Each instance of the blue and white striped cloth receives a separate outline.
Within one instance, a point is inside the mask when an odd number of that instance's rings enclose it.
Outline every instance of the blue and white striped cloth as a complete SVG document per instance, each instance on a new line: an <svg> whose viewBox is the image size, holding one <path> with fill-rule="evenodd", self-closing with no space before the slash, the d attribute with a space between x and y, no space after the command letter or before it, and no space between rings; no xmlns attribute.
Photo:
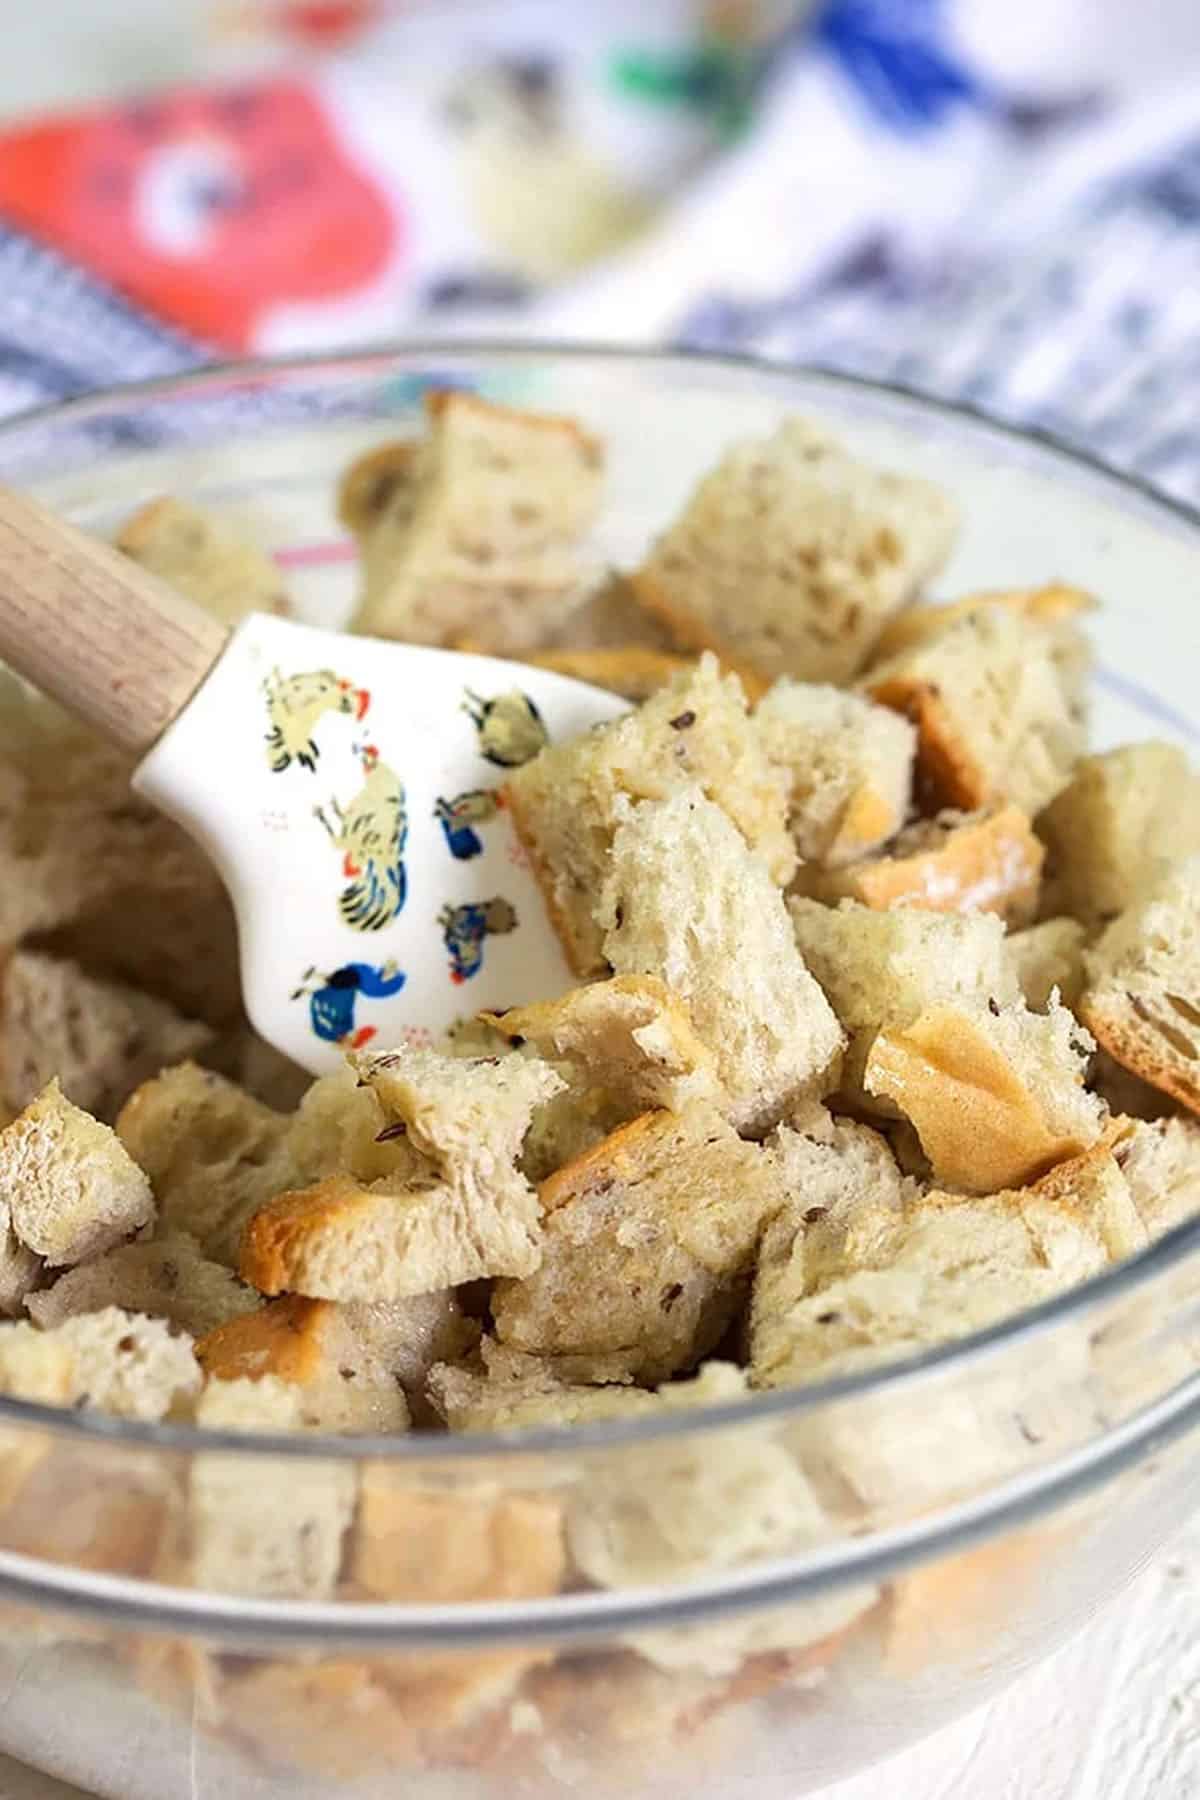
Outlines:
<svg viewBox="0 0 1200 1800"><path fill-rule="evenodd" d="M480 322L519 335L670 342L822 364L899 382L1049 430L1190 500L1200 502L1200 438L1193 395L1200 370L1200 9L1190 0L1042 0L1036 9L989 0L825 0L803 26L786 33L767 59L750 130L701 172L641 241L566 287L535 291L510 315ZM10 411L123 379L167 372L203 360L203 351L16 233L0 232L0 410Z"/></svg>

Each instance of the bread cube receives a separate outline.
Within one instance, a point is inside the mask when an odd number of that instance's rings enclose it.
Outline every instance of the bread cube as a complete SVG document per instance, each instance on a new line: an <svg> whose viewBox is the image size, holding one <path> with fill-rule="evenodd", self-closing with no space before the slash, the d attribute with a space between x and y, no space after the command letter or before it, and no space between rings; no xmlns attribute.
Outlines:
<svg viewBox="0 0 1200 1800"><path fill-rule="evenodd" d="M325 1600L332 1595L342 1566L343 1542L352 1522L356 1498L356 1473L349 1464L308 1457L297 1461L209 1450L195 1455L190 1464L186 1548L188 1578L195 1587L265 1599ZM304 1429L302 1392L297 1385L268 1374L257 1380L208 1381L196 1404L196 1425L216 1431L286 1433Z"/></svg>
<svg viewBox="0 0 1200 1800"><path fill-rule="evenodd" d="M1045 625L993 604L950 622L936 635L873 666L863 679L863 689L875 700L909 717L918 729L917 761L920 787L932 804L970 811L1006 799L1033 817L1066 786L1085 747L1086 709L1083 683L1087 665L1085 642L1070 624Z"/></svg>
<svg viewBox="0 0 1200 1800"><path fill-rule="evenodd" d="M1085 955L1086 984L1078 1009L1086 1025L1112 1057L1137 1077L1171 1096L1193 1112L1200 1112L1200 857L1196 855L1166 873L1112 922Z"/></svg>
<svg viewBox="0 0 1200 1800"><path fill-rule="evenodd" d="M913 596L944 563L956 533L957 513L947 494L928 482L871 467L852 458L837 438L807 420L789 417L767 438L735 445L701 481L679 517L658 540L631 580L642 606L662 620L682 646L716 651L728 665L769 681L785 674L812 681L845 682L861 667L889 616Z"/></svg>
<svg viewBox="0 0 1200 1800"><path fill-rule="evenodd" d="M1019 998L1017 980L1004 955L1004 926L993 914L937 914L906 905L879 912L848 899L831 908L805 897L794 897L789 908L799 951L827 996L849 1039L841 1081L842 1092L873 1109L872 1098L864 1092L861 1079L871 1045L878 1031L904 1029L929 1007L944 1003L1007 1004Z"/></svg>
<svg viewBox="0 0 1200 1800"><path fill-rule="evenodd" d="M584 979L608 972L593 906L604 877L623 801L664 798L694 783L729 815L747 843L760 852L774 879L784 885L794 871L795 853L786 827L784 776L769 763L747 713L744 693L736 678L721 676L715 658L704 658L697 667L673 681L637 711L580 737L547 749L509 777L506 790L515 826L529 854L551 917L573 970Z"/></svg>
<svg viewBox="0 0 1200 1800"><path fill-rule="evenodd" d="M495 1275L523 1276L533 1271L540 1257L540 1220L536 1194L514 1165L535 1107L559 1092L563 1082L547 1065L520 1057L460 1059L408 1049L356 1058L360 1079L373 1094L384 1122L380 1135L411 1159L372 1180L349 1174L326 1175L307 1188L277 1195L251 1217L243 1238L240 1266L243 1277L267 1295L290 1291L318 1299L396 1301Z"/></svg>
<svg viewBox="0 0 1200 1800"><path fill-rule="evenodd" d="M295 1389L300 1404L299 1423L310 1430L360 1434L396 1434L408 1430L410 1416L404 1391L386 1361L356 1328L353 1309L288 1295L214 1329L196 1344L196 1356L208 1379L230 1382L273 1376Z"/></svg>
<svg viewBox="0 0 1200 1800"><path fill-rule="evenodd" d="M156 1422L184 1403L200 1388L200 1371L188 1339L171 1335L165 1323L110 1307L99 1312L69 1319L46 1332L26 1323L0 1325L0 1392L47 1405L91 1407L125 1419Z"/></svg>
<svg viewBox="0 0 1200 1800"><path fill-rule="evenodd" d="M196 1355L209 1378L231 1381L275 1376L299 1389L302 1424L316 1430L384 1434L405 1431L414 1408L424 1421L430 1417L424 1391L429 1370L442 1359L463 1357L479 1343L479 1325L465 1315L452 1291L446 1290L394 1302L338 1304L286 1296L210 1332L196 1346Z"/></svg>
<svg viewBox="0 0 1200 1800"><path fill-rule="evenodd" d="M752 1362L751 1379L758 1386L784 1386L848 1374L975 1332L1066 1290L1143 1247L1149 1241L1128 1185L1111 1151L1103 1143L1063 1163L1029 1186L985 1196L966 1196L931 1190L907 1202L891 1230L859 1237L855 1267L846 1259L843 1272L819 1283L771 1314L769 1331L761 1308L758 1340L763 1354Z"/></svg>
<svg viewBox="0 0 1200 1800"><path fill-rule="evenodd" d="M151 1179L162 1224L191 1234L208 1257L231 1266L236 1263L243 1225L261 1204L291 1183L293 1163L287 1148L290 1120L257 1102L237 1086L214 1073L185 1062L142 1084L125 1104L115 1128L126 1150Z"/></svg>
<svg viewBox="0 0 1200 1800"><path fill-rule="evenodd" d="M93 977L73 962L23 948L9 958L0 977L0 1033L6 1049L0 1077L0 1097L7 1108L17 1111L31 1103L50 1081L58 1079L68 1100L108 1123L137 1086L165 1066L202 1053L214 1042L212 1029L199 1021L183 1018L171 1005L125 984Z"/></svg>
<svg viewBox="0 0 1200 1800"><path fill-rule="evenodd" d="M1122 1171L1138 1214L1151 1240L1159 1237L1200 1213L1200 1125L1190 1118L1177 1117L1148 1121L1134 1121L1114 1148L1114 1156Z"/></svg>
<svg viewBox="0 0 1200 1800"><path fill-rule="evenodd" d="M123 524L114 540L118 549L224 623L232 626L251 612L287 614L291 608L279 568L267 554L211 510L168 494L144 504Z"/></svg>
<svg viewBox="0 0 1200 1800"><path fill-rule="evenodd" d="M399 526L405 507L411 512L421 447L417 440L385 441L357 457L342 473L337 489L337 514L340 521L355 537L362 539L389 513L394 526Z"/></svg>
<svg viewBox="0 0 1200 1800"><path fill-rule="evenodd" d="M400 1138L424 1160L431 1171L466 1186L486 1184L511 1175L535 1109L562 1091L563 1079L539 1059L512 1056L457 1058L406 1047L396 1051L360 1053L349 1059L358 1080L375 1095L391 1139Z"/></svg>
<svg viewBox="0 0 1200 1800"><path fill-rule="evenodd" d="M439 1364L430 1373L429 1394L436 1412L452 1431L491 1431L571 1426L651 1412L655 1407L654 1397L642 1388L621 1384L597 1385L564 1381L548 1359L509 1349L493 1340L483 1339L481 1361L464 1365Z"/></svg>
<svg viewBox="0 0 1200 1800"><path fill-rule="evenodd" d="M937 1183L980 1194L1020 1186L1097 1142L1107 1117L1105 1103L1083 1087L1094 1042L1066 1008L1053 1003L1046 1013L1030 1012L1023 1004L982 1008L942 1005L928 1009L906 1028L881 1031L870 1046L862 1081L867 1094L891 1101L914 1126Z"/></svg>
<svg viewBox="0 0 1200 1800"><path fill-rule="evenodd" d="M9 680L0 707L0 850L7 876L0 894L0 942L11 948L36 933L41 957L21 948L10 960L5 1026L7 1083L27 1060L36 1073L11 1104L22 1106L56 1072L77 1102L98 1109L98 1094L71 1088L72 1066L93 1069L91 1051L112 1029L105 999L92 991L91 982L125 982L210 1025L227 1025L240 1014L241 997L233 910L216 869L181 828L129 790L133 761L45 699ZM64 1027L66 1018L76 1027L74 1041ZM151 1070L134 1071L134 1082Z"/></svg>
<svg viewBox="0 0 1200 1800"><path fill-rule="evenodd" d="M767 1226L760 1243L754 1276L749 1332L750 1359L760 1384L769 1386L771 1369L790 1355L789 1317L792 1306L813 1290L866 1263L878 1263L901 1231L905 1210L918 1195L917 1184L902 1175L885 1139L867 1126L849 1121L827 1119L822 1126L802 1132L781 1126L766 1145L775 1162L786 1200Z"/></svg>
<svg viewBox="0 0 1200 1800"><path fill-rule="evenodd" d="M916 741L915 728L897 713L837 688L782 679L770 688L758 705L753 718L769 760L783 769L788 781L788 823L802 862L836 869L878 849L901 829L909 806Z"/></svg>
<svg viewBox="0 0 1200 1800"><path fill-rule="evenodd" d="M785 905L761 860L750 852L724 813L694 789L665 800L633 806L617 830L597 910L606 960L619 976L656 976L687 1005L697 1036L713 1051L729 1118L746 1133L762 1133L793 1109L835 1087L843 1038L832 1010L795 946Z"/></svg>
<svg viewBox="0 0 1200 1800"><path fill-rule="evenodd" d="M53 1285L27 1296L26 1309L35 1322L47 1330L72 1317L96 1312L112 1306L164 1320L172 1329L198 1337L259 1307L260 1296L240 1282L226 1266L205 1257L192 1236L172 1229L154 1240L120 1245L59 1276Z"/></svg>
<svg viewBox="0 0 1200 1800"><path fill-rule="evenodd" d="M575 1564L592 1582L609 1589L666 1585L715 1576L821 1543L833 1534L823 1508L799 1464L769 1428L706 1439L700 1434L632 1446L576 1489L568 1515L567 1539ZM838 1633L874 1603L877 1590L861 1584L759 1615L631 1634L628 1641L645 1659L664 1669L730 1675L748 1656L804 1650ZM654 1404L662 1415L737 1401L748 1392L744 1373L729 1363L710 1362L692 1380L660 1386Z"/></svg>
<svg viewBox="0 0 1200 1800"><path fill-rule="evenodd" d="M697 1102L681 1113L646 1113L543 1183L538 1195L544 1220L541 1266L525 1279L497 1283L492 1306L496 1335L507 1347L561 1360L560 1369L571 1380L661 1380L693 1365L718 1342L744 1296L756 1243L779 1196L776 1173L760 1148L742 1141L714 1108Z"/></svg>
<svg viewBox="0 0 1200 1800"><path fill-rule="evenodd" d="M354 627L365 634L433 644L451 644L468 633L487 653L513 654L536 645L567 610L585 575L581 546L599 507L603 467L602 446L572 420L502 407L462 391L427 395L428 436L410 460L392 453L379 468L386 497L347 487L343 498L360 530L364 582Z"/></svg>
<svg viewBox="0 0 1200 1800"><path fill-rule="evenodd" d="M548 1494L504 1492L485 1484L439 1488L378 1464L364 1468L351 1568L352 1579L371 1597L418 1605L521 1599L551 1595L561 1588L567 1569L561 1503Z"/></svg>
<svg viewBox="0 0 1200 1800"><path fill-rule="evenodd" d="M200 1388L201 1376L190 1338L172 1333L165 1321L110 1308L71 1317L45 1334L68 1348L74 1359L73 1402L124 1419L155 1422L182 1408Z"/></svg>
<svg viewBox="0 0 1200 1800"><path fill-rule="evenodd" d="M0 1135L0 1202L7 1210L11 1230L20 1243L54 1267L68 1266L105 1251L148 1223L155 1214L154 1197L146 1174L133 1162L116 1133L65 1099L56 1079Z"/></svg>
<svg viewBox="0 0 1200 1800"><path fill-rule="evenodd" d="M1106 924L1133 902L1146 885L1169 866L1200 852L1200 775L1193 771L1182 749L1153 740L1082 758L1069 784L1038 817L1037 828L1047 847L1046 911L1071 915L1090 928Z"/></svg>

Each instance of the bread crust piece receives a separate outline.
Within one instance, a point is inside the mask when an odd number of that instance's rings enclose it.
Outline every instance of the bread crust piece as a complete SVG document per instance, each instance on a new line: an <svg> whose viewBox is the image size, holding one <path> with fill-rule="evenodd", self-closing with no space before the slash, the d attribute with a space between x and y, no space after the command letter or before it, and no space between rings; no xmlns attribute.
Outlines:
<svg viewBox="0 0 1200 1800"><path fill-rule="evenodd" d="M603 448L573 420L504 407L460 391L426 395L427 436L397 480L395 452L391 453L388 499L365 508L352 483L346 489L352 515L371 514L360 529L364 581L355 626L366 633L450 645L466 634L474 637L491 653L518 653L538 643L566 611L584 576L580 548L600 502Z"/></svg>
<svg viewBox="0 0 1200 1800"><path fill-rule="evenodd" d="M919 782L933 805L972 811L997 800L1010 800L1032 816L1061 792L1085 746L1086 712L1083 679L1088 661L1085 642L1070 621L1042 624L996 604L982 606L948 623L935 635L869 669L861 686L874 700L906 715L917 726Z"/></svg>
<svg viewBox="0 0 1200 1800"><path fill-rule="evenodd" d="M554 1359L572 1380L612 1380L620 1373L638 1380L662 1380L693 1364L718 1342L741 1302L761 1228L779 1199L776 1172L759 1147L742 1141L714 1108L697 1103L680 1113L646 1113L541 1185L538 1196L544 1218L542 1256L539 1270L522 1280L498 1282L493 1297L494 1328L503 1345Z"/></svg>
<svg viewBox="0 0 1200 1800"><path fill-rule="evenodd" d="M1168 1094L1194 1112L1200 1112L1200 854L1165 874L1148 892L1117 917L1085 955L1086 987L1079 1006L1080 1016L1109 1054L1135 1076Z"/></svg>
<svg viewBox="0 0 1200 1800"><path fill-rule="evenodd" d="M715 650L730 667L744 666L767 681L788 674L811 680L846 681L862 664L884 622L942 564L955 532L956 516L948 497L930 484L857 463L834 437L806 420L791 417L766 439L735 445L697 485L679 517L658 540L631 580L641 605L665 622L678 643Z"/></svg>
<svg viewBox="0 0 1200 1800"><path fill-rule="evenodd" d="M1095 1143L1102 1133L1106 1108L1082 1087L1093 1042L1064 1007L1054 1007L1049 1014L1030 1013L1023 1007L975 1012L944 1006L925 1011L904 1030L879 1033L869 1051L862 1080L868 1093L890 1099L914 1125L937 1182L969 1192L984 1194L1021 1186Z"/></svg>
<svg viewBox="0 0 1200 1800"><path fill-rule="evenodd" d="M630 1115L651 1108L676 1108L696 1098L720 1105L725 1100L713 1051L697 1036L686 1003L668 989L665 983L652 975L629 975L589 984L554 1000L506 1010L503 1014L481 1014L481 1019L512 1040L532 1043L539 1051L578 1062L592 1083L618 1095Z"/></svg>
<svg viewBox="0 0 1200 1800"><path fill-rule="evenodd" d="M1121 1065L1144 1082L1170 1096L1193 1113L1200 1113L1200 1077L1178 1056L1169 1035L1177 1030L1169 1005L1163 1009L1114 988L1086 990L1080 1002L1080 1016L1101 1046Z"/></svg>
<svg viewBox="0 0 1200 1800"><path fill-rule="evenodd" d="M505 790L515 827L529 856L549 912L572 969L583 979L607 972L601 936L593 911L623 806L631 801L666 798L694 783L729 816L747 843L759 851L777 884L784 885L795 869L795 851L786 823L785 782L781 772L769 763L747 712L744 694L736 679L722 675L714 658L705 658L634 712L568 743L550 747L510 776Z"/></svg>
<svg viewBox="0 0 1200 1800"><path fill-rule="evenodd" d="M879 911L900 904L941 912L994 912L1011 927L1027 923L1036 913L1044 851L1027 815L1011 804L994 806L972 814L944 812L901 833L885 854L838 869L802 871L803 891L830 904L847 897Z"/></svg>
<svg viewBox="0 0 1200 1800"><path fill-rule="evenodd" d="M291 609L286 588L277 565L262 549L210 509L172 495L164 495L147 502L125 521L114 540L117 549L174 587L225 624L232 625L254 611L287 615Z"/></svg>
<svg viewBox="0 0 1200 1800"><path fill-rule="evenodd" d="M905 609L888 622L874 647L873 660L877 662L918 646L941 634L947 626L988 607L1001 606L1020 616L1042 623L1069 622L1098 609L1098 603L1094 596L1070 584L1051 583L1024 589L984 591L951 602L915 605Z"/></svg>

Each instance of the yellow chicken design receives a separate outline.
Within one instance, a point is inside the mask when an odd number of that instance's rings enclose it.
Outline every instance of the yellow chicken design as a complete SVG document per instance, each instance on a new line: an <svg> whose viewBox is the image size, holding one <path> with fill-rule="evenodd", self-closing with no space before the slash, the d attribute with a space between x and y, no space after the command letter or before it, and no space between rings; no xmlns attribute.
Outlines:
<svg viewBox="0 0 1200 1800"><path fill-rule="evenodd" d="M284 676L276 668L264 683L270 727L266 735L270 765L276 774L286 770L294 761L310 772L314 772L319 751L313 737L317 724L328 712L352 715L361 723L371 703L369 690L354 688L351 683L327 669Z"/></svg>
<svg viewBox="0 0 1200 1800"><path fill-rule="evenodd" d="M403 857L408 831L405 789L398 775L380 759L375 744L357 746L364 775L363 786L345 810L334 797L328 802L332 823L321 806L313 809L335 847L343 852L342 870L348 884L340 895L339 908L346 925L365 933L381 930L397 917L404 905L407 891L406 871Z"/></svg>

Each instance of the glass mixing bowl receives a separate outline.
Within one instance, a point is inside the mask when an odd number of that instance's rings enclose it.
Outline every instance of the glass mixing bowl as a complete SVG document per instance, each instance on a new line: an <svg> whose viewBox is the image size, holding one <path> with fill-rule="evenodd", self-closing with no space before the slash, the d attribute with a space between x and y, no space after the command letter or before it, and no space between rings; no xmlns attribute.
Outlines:
<svg viewBox="0 0 1200 1800"><path fill-rule="evenodd" d="M895 1750L971 1706L1079 1627L1138 1571L1187 1512L1200 1468L1200 1220L1087 1286L977 1338L863 1377L655 1418L514 1436L370 1440L212 1436L0 1401L0 1749L113 1800L230 1800L409 1793L454 1800L623 1795L791 1799ZM78 520L104 530L153 492L182 491L244 522L279 555L302 612L329 622L345 616L354 564L333 510L336 474L365 445L415 428L423 389L448 382L582 417L610 444L610 492L597 548L617 566L632 560L725 443L799 409L832 422L862 451L947 483L962 502L965 531L943 591L1068 579L1100 594L1097 738L1155 735L1194 741L1194 596L1200 521L1075 455L896 391L737 361L460 346L223 369L110 394L14 421L0 431L0 479L31 485ZM188 1584L197 1546L179 1527L185 1495L218 1544L207 1589Z"/></svg>

